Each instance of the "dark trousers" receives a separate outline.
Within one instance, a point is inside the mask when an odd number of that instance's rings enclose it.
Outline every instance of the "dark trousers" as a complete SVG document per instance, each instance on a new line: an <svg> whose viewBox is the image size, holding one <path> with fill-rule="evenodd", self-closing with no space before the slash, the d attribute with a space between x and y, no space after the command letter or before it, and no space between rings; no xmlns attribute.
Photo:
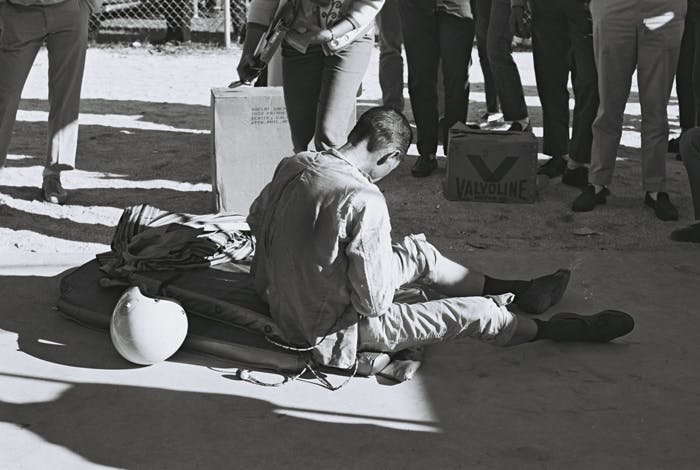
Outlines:
<svg viewBox="0 0 700 470"><path fill-rule="evenodd" d="M462 18L434 11L434 0L400 0L400 10L408 70L408 84L410 100L417 129L417 145L419 154L426 155L435 154L437 150L439 125L437 87L438 63L442 62L443 84L445 95L445 112L442 129L444 142L447 142L447 134L450 127L457 122L466 122L468 107L468 74L471 48L474 40L474 20L466 18Z"/></svg>
<svg viewBox="0 0 700 470"><path fill-rule="evenodd" d="M477 0L471 0L472 11L475 18L475 30L477 47L480 65L484 79L484 89L488 113L496 113L500 111L496 87L488 58L487 47L488 21L479 21L478 17L480 14L478 3L484 3ZM487 15L491 13L487 10L483 13Z"/></svg>
<svg viewBox="0 0 700 470"><path fill-rule="evenodd" d="M680 144L680 153L687 171L690 185L694 209L695 220L700 220L700 127L696 127L688 130L683 134Z"/></svg>
<svg viewBox="0 0 700 470"><path fill-rule="evenodd" d="M680 127L684 130L700 125L700 10L688 9L687 13L676 78L676 87L679 105Z"/></svg>
<svg viewBox="0 0 700 470"><path fill-rule="evenodd" d="M569 154L572 159L581 163L589 163L591 158L592 124L596 116L599 102L597 86L597 74L593 49L592 22L589 12L580 0L532 0L533 14L533 56L538 92L543 112L544 137L543 142L543 153L556 157ZM571 70L575 101L571 139L569 144L569 104L568 81Z"/></svg>
<svg viewBox="0 0 700 470"><path fill-rule="evenodd" d="M512 56L512 47L513 33L510 28L510 17L511 11L510 0L476 0L476 7L477 13L476 20L477 24L476 29L486 31L486 52L497 94L505 120L510 121L520 120L526 118L528 114L523 92L522 85L518 69Z"/></svg>
<svg viewBox="0 0 700 470"><path fill-rule="evenodd" d="M401 20L399 10L399 0L386 0L376 19L378 28L380 54L379 59L379 81L382 92L382 101L384 106L390 107L403 113L404 105L403 91L404 87L403 75L404 67L402 53L402 43Z"/></svg>
<svg viewBox="0 0 700 470"><path fill-rule="evenodd" d="M167 24L166 35L164 40L170 40L184 42L191 41L191 20L193 15L192 0L164 0L161 4L161 9Z"/></svg>

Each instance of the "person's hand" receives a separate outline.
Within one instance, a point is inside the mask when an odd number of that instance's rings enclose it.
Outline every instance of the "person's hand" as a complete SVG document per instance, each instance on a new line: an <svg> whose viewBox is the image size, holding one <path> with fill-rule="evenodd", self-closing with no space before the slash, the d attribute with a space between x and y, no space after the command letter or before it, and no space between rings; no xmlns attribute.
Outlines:
<svg viewBox="0 0 700 470"><path fill-rule="evenodd" d="M255 59L253 53L244 53L241 58L237 67L237 71L240 81L244 83L248 83L254 79L259 72L259 65Z"/></svg>
<svg viewBox="0 0 700 470"><path fill-rule="evenodd" d="M294 42L299 42L311 45L315 45L327 43L333 39L333 33L328 29L322 29L311 24L308 29L304 28L300 28L295 31L293 30L287 33L287 37Z"/></svg>
<svg viewBox="0 0 700 470"><path fill-rule="evenodd" d="M512 30L515 35L521 38L529 38L531 34L527 18L526 7L518 5L511 8L511 12L510 21Z"/></svg>

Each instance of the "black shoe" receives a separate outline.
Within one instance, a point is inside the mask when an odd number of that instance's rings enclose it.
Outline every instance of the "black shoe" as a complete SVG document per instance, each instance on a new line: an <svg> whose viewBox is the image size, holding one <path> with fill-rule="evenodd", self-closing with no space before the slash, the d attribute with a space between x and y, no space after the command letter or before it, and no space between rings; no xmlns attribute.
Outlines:
<svg viewBox="0 0 700 470"><path fill-rule="evenodd" d="M416 160L411 170L412 175L415 177L426 177L430 175L438 166L437 161L434 155L425 156L421 154Z"/></svg>
<svg viewBox="0 0 700 470"><path fill-rule="evenodd" d="M59 174L49 174L43 178L42 191L43 197L45 201L55 204L64 204L67 198L67 191L62 187Z"/></svg>
<svg viewBox="0 0 700 470"><path fill-rule="evenodd" d="M539 323L538 337L558 341L564 341L607 342L618 337L625 335L632 331L634 327L634 319L627 313L614 310L605 310L593 315L587 316L567 312L556 314L548 321Z"/></svg>
<svg viewBox="0 0 700 470"><path fill-rule="evenodd" d="M562 183L570 186L577 187L582 189L588 186L588 168L584 166L582 166L572 169L566 168L562 176Z"/></svg>
<svg viewBox="0 0 700 470"><path fill-rule="evenodd" d="M675 230L670 234L670 239L674 241L681 242L700 243L700 222L683 228Z"/></svg>
<svg viewBox="0 0 700 470"><path fill-rule="evenodd" d="M526 313L533 314L540 314L544 312L549 308L560 301L568 285L571 272L567 269L561 269L552 274L540 277L531 281L529 288L515 298L515 304Z"/></svg>
<svg viewBox="0 0 700 470"><path fill-rule="evenodd" d="M645 205L646 205L654 210L656 217L663 221L673 221L678 220L679 216L678 210L676 208L671 202L669 196L666 192L658 192L656 201L650 195L648 191L645 195Z"/></svg>
<svg viewBox="0 0 700 470"><path fill-rule="evenodd" d="M524 128L520 121L513 121L508 129L509 132L530 132L531 130L531 126L529 120L525 127Z"/></svg>
<svg viewBox="0 0 700 470"><path fill-rule="evenodd" d="M551 159L540 166L537 171L537 175L544 175L551 179L562 175L565 171L567 163L565 159L561 157L552 157Z"/></svg>
<svg viewBox="0 0 700 470"><path fill-rule="evenodd" d="M605 204L607 196L610 194L609 190L605 187L596 194L595 187L590 183L575 200L572 205L572 210L575 212L585 212L592 211L596 205Z"/></svg>

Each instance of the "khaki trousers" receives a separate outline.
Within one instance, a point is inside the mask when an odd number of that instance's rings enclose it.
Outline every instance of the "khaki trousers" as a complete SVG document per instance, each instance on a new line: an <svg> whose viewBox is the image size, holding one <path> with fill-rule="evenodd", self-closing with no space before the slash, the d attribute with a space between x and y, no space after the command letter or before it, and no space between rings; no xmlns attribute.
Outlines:
<svg viewBox="0 0 700 470"><path fill-rule="evenodd" d="M597 116L593 124L592 156L589 180L592 184L607 185L611 184L621 134L625 107L630 91L632 77L636 67L642 116L641 155L643 186L646 191L663 191L665 182L665 163L668 135L667 107L677 65L687 7L687 0L592 0L590 4L593 26L594 53L597 67L600 101Z"/></svg>
<svg viewBox="0 0 700 470"><path fill-rule="evenodd" d="M78 134L78 120L81 88L87 44L88 22L90 7L82 0L67 0L58 4L46 6L21 6L6 2L0 3L0 20L2 24L0 36L0 168L5 163L22 90L39 49L46 42L49 64L49 110L46 167L56 170L74 168Z"/></svg>

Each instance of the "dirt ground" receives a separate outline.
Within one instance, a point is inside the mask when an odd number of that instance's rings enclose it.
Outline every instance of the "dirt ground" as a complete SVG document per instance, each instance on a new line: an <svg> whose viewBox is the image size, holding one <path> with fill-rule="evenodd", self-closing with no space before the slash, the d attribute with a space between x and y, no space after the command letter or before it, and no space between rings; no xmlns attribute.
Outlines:
<svg viewBox="0 0 700 470"><path fill-rule="evenodd" d="M38 202L39 166L44 155L47 103L45 54L39 56L25 90L6 168L0 175L0 231L0 247L29 249L38 252L59 250L66 243L107 244L120 208L146 201L165 209L198 213L214 210L210 186L209 89L232 81L238 51L193 46L182 52L174 48L145 47L96 47L89 50L83 96L77 171L66 174L66 187L72 190L68 207L55 207ZM638 146L640 121L638 101L634 89L625 118L625 132L609 204L591 213L573 214L568 207L579 192L556 181L540 191L535 204L518 205L453 202L443 198L444 158L438 171L426 180L410 177L411 158L380 185L388 199L395 235L421 231L443 249L458 252L475 250L532 249L621 250L671 248L684 250L667 239L669 231L690 221L691 211L687 179L681 163L668 156L668 191L682 214L678 223L661 223L643 204ZM535 132L541 136L541 111L538 105L530 54L517 53ZM375 55L364 83L364 92L359 101L359 111L379 102ZM483 112L484 98L479 65L472 67L471 120ZM673 133L678 131L675 97L669 107Z"/></svg>
<svg viewBox="0 0 700 470"><path fill-rule="evenodd" d="M694 469L699 461L700 345L697 340L700 269L700 248L668 241L669 231L692 222L689 189L682 163L668 156L668 191L682 214L678 222L661 223L643 204L639 159L640 106L634 89L627 108L620 156L609 203L588 214L573 214L568 208L578 192L555 181L543 188L534 204L516 205L449 202L442 195L445 162L427 179L410 177L411 157L381 185L388 202L395 236L422 231L445 253L500 277L524 277L566 266L574 271L565 299L544 316L560 311L592 312L611 307L631 312L637 321L633 333L612 343L598 345L539 342L501 350L467 339L429 347L424 365L413 380L397 385L374 378L356 378L335 394L301 380L282 387L263 387L231 380L230 363L182 351L166 362L148 367L133 367L116 354L107 334L68 321L54 311L61 275L106 249L123 207L146 202L164 209L198 214L212 211L209 89L227 85L233 78L239 51L193 46L184 49L122 46L96 46L89 49L83 95L77 169L64 175L70 195L65 207L43 203L39 196L47 117L46 52L41 51L26 85L7 164L0 175L0 469L82 468L351 468ZM530 54L516 53L536 134L541 136L541 118ZM379 102L376 49L359 100L360 109ZM471 119L484 110L482 77L478 65L472 67ZM676 97L669 104L672 132L678 133Z"/></svg>

